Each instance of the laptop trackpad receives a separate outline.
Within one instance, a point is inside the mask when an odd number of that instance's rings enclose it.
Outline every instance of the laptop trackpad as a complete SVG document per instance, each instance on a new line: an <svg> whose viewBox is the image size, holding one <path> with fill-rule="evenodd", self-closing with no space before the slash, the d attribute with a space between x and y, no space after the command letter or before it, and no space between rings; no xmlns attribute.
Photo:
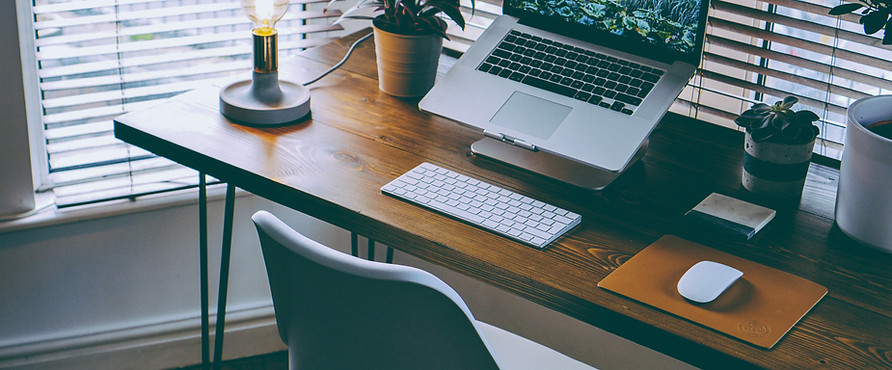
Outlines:
<svg viewBox="0 0 892 370"><path fill-rule="evenodd" d="M543 139L548 139L558 126L571 112L572 108L567 106L520 92L515 91L489 122Z"/></svg>

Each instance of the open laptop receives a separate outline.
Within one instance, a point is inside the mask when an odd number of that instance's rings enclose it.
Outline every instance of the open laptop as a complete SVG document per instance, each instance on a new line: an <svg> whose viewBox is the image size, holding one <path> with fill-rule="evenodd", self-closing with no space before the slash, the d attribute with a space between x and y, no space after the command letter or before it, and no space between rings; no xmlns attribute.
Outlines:
<svg viewBox="0 0 892 370"><path fill-rule="evenodd" d="M481 129L487 138L475 144L474 153L487 155L525 168L559 178L587 169L597 180L582 180L581 186L600 189L641 156L648 136L690 79L700 61L704 41L708 0L665 0L661 1L631 0L598 1L586 0L504 0L503 12L420 102L420 109ZM645 8L658 3L659 9ZM550 173L556 167L566 167Z"/></svg>

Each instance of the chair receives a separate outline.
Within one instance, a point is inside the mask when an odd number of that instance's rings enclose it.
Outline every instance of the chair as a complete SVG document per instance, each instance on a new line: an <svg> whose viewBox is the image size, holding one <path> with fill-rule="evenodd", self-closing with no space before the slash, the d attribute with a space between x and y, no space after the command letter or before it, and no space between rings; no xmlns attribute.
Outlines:
<svg viewBox="0 0 892 370"><path fill-rule="evenodd" d="M259 211L252 218L258 231L268 274L279 334L288 348L290 369L592 369L586 365L549 348L509 332L476 320L458 293L432 274L415 268L366 260L333 250L302 235L268 212Z"/></svg>

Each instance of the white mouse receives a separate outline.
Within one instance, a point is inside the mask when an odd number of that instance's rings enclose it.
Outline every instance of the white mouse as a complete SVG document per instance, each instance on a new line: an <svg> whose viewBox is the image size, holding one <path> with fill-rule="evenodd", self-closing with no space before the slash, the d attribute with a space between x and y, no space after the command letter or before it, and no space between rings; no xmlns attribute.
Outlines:
<svg viewBox="0 0 892 370"><path fill-rule="evenodd" d="M694 265L684 273L678 282L677 287L678 291L681 295L689 300L700 303L708 303L714 300L743 275L742 272L729 266L711 261L701 261Z"/></svg>

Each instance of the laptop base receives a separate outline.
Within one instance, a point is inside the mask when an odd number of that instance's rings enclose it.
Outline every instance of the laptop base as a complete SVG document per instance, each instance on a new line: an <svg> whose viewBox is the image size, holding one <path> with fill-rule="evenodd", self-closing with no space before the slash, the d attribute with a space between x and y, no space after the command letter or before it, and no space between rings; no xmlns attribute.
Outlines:
<svg viewBox="0 0 892 370"><path fill-rule="evenodd" d="M507 164L528 171L558 180L579 187L598 191L602 190L612 182L627 169L643 157L646 151L648 140L644 141L629 163L621 171L609 171L590 166L551 154L540 151L532 151L509 144L501 141L486 137L472 144L470 149L475 155Z"/></svg>

